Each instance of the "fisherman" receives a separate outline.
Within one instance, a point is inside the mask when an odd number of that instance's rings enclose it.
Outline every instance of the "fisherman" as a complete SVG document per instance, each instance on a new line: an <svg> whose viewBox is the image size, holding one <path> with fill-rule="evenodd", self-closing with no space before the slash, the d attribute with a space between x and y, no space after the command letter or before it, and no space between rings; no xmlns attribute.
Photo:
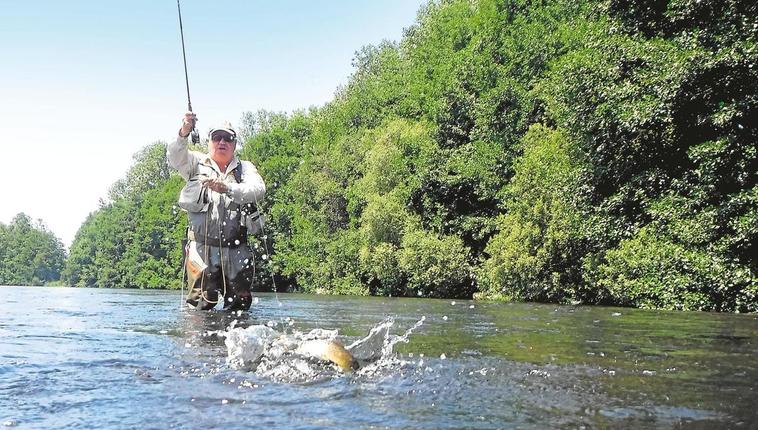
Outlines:
<svg viewBox="0 0 758 430"><path fill-rule="evenodd" d="M225 310L248 310L252 304L251 288L254 269L254 256L247 244L247 235L255 233L256 226L260 225L256 205L265 195L265 185L255 166L247 161L241 161L235 155L238 135L229 123L211 128L208 135L208 154L188 150L188 137L194 129L197 118L192 112L186 112L177 139L168 145L168 162L187 181L179 196L179 206L188 212L189 225L185 261L189 290L186 302L192 309L211 310L223 296Z"/></svg>

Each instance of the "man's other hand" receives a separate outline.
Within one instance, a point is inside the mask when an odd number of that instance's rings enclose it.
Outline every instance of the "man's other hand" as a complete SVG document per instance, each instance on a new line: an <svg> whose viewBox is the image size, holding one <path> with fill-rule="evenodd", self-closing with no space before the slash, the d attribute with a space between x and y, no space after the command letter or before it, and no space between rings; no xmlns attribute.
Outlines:
<svg viewBox="0 0 758 430"><path fill-rule="evenodd" d="M223 181L216 179L205 179L203 182L203 186L214 191L219 193L224 194L228 192L228 186Z"/></svg>

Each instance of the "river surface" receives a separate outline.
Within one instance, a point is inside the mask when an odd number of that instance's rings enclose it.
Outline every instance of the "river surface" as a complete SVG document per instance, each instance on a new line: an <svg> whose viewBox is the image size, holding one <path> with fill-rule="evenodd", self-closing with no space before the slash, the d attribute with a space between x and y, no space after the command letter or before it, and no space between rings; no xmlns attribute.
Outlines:
<svg viewBox="0 0 758 430"><path fill-rule="evenodd" d="M0 428L39 429L223 428L344 429L489 429L602 428L625 429L693 428L697 429L758 428L758 315L647 311L621 308L519 304L423 299L333 297L287 294L261 294L250 313L239 315L215 311L204 313L180 308L179 292L0 286ZM226 364L227 351L223 338L213 334L225 331L234 320L237 327L265 324L283 332L336 329L346 346L389 317L394 319L393 331L399 335L423 319L423 323L395 348L394 360L371 374L345 373L335 370L314 380L294 382L270 379L247 370L238 370Z"/></svg>

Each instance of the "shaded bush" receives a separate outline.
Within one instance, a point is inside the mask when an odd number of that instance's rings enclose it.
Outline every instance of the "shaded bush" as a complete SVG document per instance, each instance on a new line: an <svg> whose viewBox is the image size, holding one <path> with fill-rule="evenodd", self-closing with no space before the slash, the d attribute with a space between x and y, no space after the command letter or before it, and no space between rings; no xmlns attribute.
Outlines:
<svg viewBox="0 0 758 430"><path fill-rule="evenodd" d="M634 238L622 241L618 248L607 251L601 264L595 266L589 265L587 269L594 284L606 289L615 302L622 305L640 307L685 310L732 311L751 312L758 311L758 280L747 267L736 265L714 255L682 246L667 239L651 227L644 227Z"/></svg>

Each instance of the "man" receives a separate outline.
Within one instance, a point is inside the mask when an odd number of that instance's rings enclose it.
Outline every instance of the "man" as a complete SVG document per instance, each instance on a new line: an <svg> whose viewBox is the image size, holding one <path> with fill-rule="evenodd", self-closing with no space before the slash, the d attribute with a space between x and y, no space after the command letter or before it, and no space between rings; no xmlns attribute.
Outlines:
<svg viewBox="0 0 758 430"><path fill-rule="evenodd" d="M189 292L186 301L190 307L205 310L212 309L223 295L225 310L249 310L252 300L250 289L254 270L254 257L247 243L248 228L254 228L258 213L253 208L265 195L265 185L255 166L251 162L239 160L235 155L238 134L228 123L212 128L208 134L208 154L188 150L188 138L198 118L189 111L185 115L176 141L168 145L168 162L187 182L180 193L179 206L188 212L189 225L186 266L188 276Z"/></svg>

